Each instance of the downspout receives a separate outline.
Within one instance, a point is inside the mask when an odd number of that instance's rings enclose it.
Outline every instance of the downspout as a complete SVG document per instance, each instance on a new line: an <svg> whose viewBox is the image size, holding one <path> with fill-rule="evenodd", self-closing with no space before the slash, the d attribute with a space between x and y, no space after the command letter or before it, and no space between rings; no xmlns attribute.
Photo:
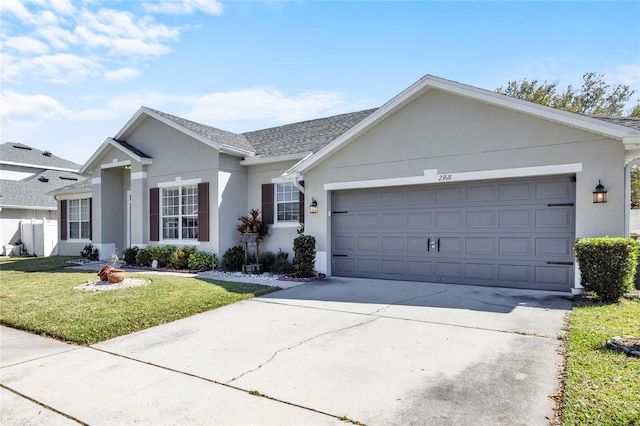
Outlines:
<svg viewBox="0 0 640 426"><path fill-rule="evenodd" d="M640 158L635 158L625 165L624 172L624 197L625 202L623 212L624 212L625 228L624 232L625 237L630 237L630 210L631 188L631 180L630 173L632 168L640 163Z"/></svg>
<svg viewBox="0 0 640 426"><path fill-rule="evenodd" d="M293 185L293 186L297 188L299 192L301 192L303 194L305 193L305 189L304 186L300 185L300 181L302 180L302 177L297 173L291 176L291 182Z"/></svg>

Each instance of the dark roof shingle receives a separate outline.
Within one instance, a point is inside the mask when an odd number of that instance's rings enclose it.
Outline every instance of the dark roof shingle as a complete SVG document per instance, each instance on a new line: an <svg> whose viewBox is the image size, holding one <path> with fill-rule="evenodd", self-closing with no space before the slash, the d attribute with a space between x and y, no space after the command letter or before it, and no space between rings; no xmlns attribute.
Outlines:
<svg viewBox="0 0 640 426"><path fill-rule="evenodd" d="M33 176L26 180L19 181L5 180L0 180L0 206L5 207L16 207L20 208L35 207L44 208L52 210L56 209L56 202L53 196L48 193L70 185L71 184L76 185L82 182L91 181L79 174L55 170L46 170Z"/></svg>
<svg viewBox="0 0 640 426"><path fill-rule="evenodd" d="M367 110L333 116L249 132L243 134L255 149L256 154L267 157L310 152L314 153L334 140L375 111L376 109Z"/></svg>
<svg viewBox="0 0 640 426"><path fill-rule="evenodd" d="M17 143L7 142L0 145L0 162L7 162L24 164L43 169L66 169L78 171L82 166L68 160L63 159L52 154L47 151L43 151L23 144Z"/></svg>
<svg viewBox="0 0 640 426"><path fill-rule="evenodd" d="M210 140L229 147L240 149L245 151L254 152L253 148L246 138L242 135L223 130L192 121L156 110L150 108L146 108L163 117L168 119L181 126L193 132Z"/></svg>

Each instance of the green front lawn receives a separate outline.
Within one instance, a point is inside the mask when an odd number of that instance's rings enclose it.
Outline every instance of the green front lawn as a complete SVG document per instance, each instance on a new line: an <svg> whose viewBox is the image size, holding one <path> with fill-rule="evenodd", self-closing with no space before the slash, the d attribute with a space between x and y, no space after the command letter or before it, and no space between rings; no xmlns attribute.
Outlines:
<svg viewBox="0 0 640 426"><path fill-rule="evenodd" d="M149 286L110 291L90 292L80 291L72 288L87 282L98 280L97 271L82 271L66 269L66 257L22 258L0 259L0 324L19 329L27 330L79 344L88 345L182 318L276 290L271 287L253 284L209 281L186 277L149 274L127 273L127 277L152 280Z"/></svg>
<svg viewBox="0 0 640 426"><path fill-rule="evenodd" d="M625 335L640 336L640 300L622 299L619 303L609 304L602 304L587 298L576 300L569 322L566 375L562 415L563 425L640 425L640 358L629 357L625 354L606 349L604 345L611 337Z"/></svg>

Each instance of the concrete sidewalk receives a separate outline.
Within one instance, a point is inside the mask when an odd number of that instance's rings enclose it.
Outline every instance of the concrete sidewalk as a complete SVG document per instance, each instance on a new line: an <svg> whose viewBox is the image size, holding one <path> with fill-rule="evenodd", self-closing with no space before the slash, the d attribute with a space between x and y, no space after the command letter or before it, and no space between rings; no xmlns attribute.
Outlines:
<svg viewBox="0 0 640 426"><path fill-rule="evenodd" d="M558 389L559 335L563 334L565 314L571 307L569 296L561 293L423 283L331 278L262 296L88 347L78 347L2 327L0 382L4 385L1 424L35 423L46 415L45 424L77 420L89 424L339 424L342 417L370 425L416 424L435 425L547 425L554 405L550 397ZM12 394L5 400L10 389L31 399Z"/></svg>

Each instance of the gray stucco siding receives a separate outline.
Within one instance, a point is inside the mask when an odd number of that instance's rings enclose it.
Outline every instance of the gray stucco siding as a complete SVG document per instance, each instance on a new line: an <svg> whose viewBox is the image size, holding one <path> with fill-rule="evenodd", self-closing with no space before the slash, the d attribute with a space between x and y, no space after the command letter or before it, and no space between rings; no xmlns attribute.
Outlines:
<svg viewBox="0 0 640 426"><path fill-rule="evenodd" d="M624 232L624 172L624 148L621 142L598 135L520 113L437 91L431 90L384 120L304 174L307 195L316 197L320 206L319 214L306 218L307 233L316 236L318 251L330 254L330 220L327 212L331 207L331 193L323 188L329 183L422 176L425 170L436 170L441 174L581 163L582 171L576 173L576 237L603 236L622 236ZM592 204L592 192L600 178L609 191L609 203L602 205Z"/></svg>

